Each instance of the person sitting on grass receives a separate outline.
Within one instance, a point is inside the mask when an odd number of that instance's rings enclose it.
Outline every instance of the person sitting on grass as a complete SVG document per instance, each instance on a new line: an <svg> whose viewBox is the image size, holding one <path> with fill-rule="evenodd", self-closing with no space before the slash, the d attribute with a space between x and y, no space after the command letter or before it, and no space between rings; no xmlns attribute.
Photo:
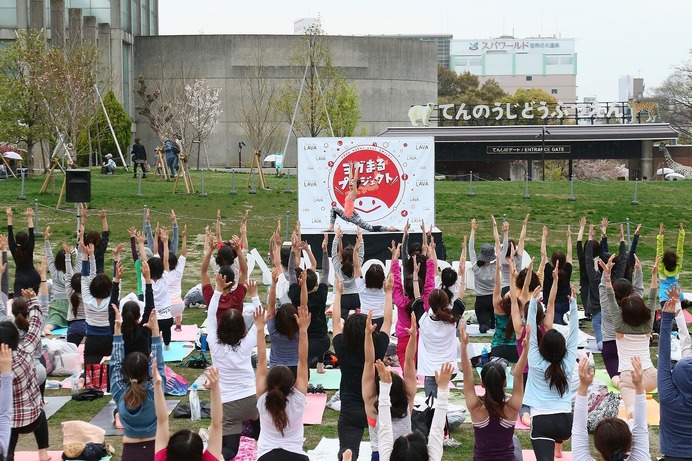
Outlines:
<svg viewBox="0 0 692 461"><path fill-rule="evenodd" d="M600 461L647 461L651 459L649 452L649 434L647 430L647 415L646 394L642 380L643 374L641 361L636 356L631 359L632 372L632 381L636 390L634 416L632 429L621 419L617 417L605 418L598 422L593 435L594 445L600 456ZM582 360L579 364L579 374L580 382L574 406L574 418L572 430L572 453L574 461L593 461L590 452L589 436L587 431L588 395L589 388L593 381L595 369L590 365L588 360Z"/></svg>
<svg viewBox="0 0 692 461"><path fill-rule="evenodd" d="M690 416L692 412L692 356L683 357L674 367L671 361L671 333L673 320L676 314L678 300L671 291L669 299L663 307L660 333L657 382L659 394L660 412L660 452L664 454L663 461L689 458L692 451L692 420Z"/></svg>
<svg viewBox="0 0 692 461"><path fill-rule="evenodd" d="M117 167L113 159L113 155L109 153L104 156L105 160L102 165L102 174L111 175L115 173Z"/></svg>
<svg viewBox="0 0 692 461"><path fill-rule="evenodd" d="M273 366L268 372L263 322L268 318L263 311L258 318L257 341L257 353L258 357L256 379L257 407L259 411L261 431L258 441L258 461L280 460L285 461L309 461L303 450L304 431L303 417L307 402L308 376L308 340L307 331L310 324L310 313L304 303L295 315L295 319L298 324L299 336L297 372L295 376L288 367L281 365Z"/></svg>
<svg viewBox="0 0 692 461"><path fill-rule="evenodd" d="M449 363L443 365L439 371L435 371L435 377L439 392L427 442L425 437L420 431L414 431L394 439L393 434L391 416L392 405L390 395L392 385L391 372L379 359L376 364L378 374L380 378L380 394L378 406L378 411L380 428L378 433L379 455L380 461L400 460L413 461L441 461L443 453L443 447L444 429L449 402L449 385L454 367Z"/></svg>
<svg viewBox="0 0 692 461"><path fill-rule="evenodd" d="M178 460L193 461L223 461L221 450L222 444L223 409L221 394L219 369L212 366L205 370L206 381L204 387L210 390L211 404L211 423L209 427L207 448L204 450L204 442L198 433L187 429L182 429L169 436L169 417L164 394L164 378L158 369L158 361L153 361L152 366L152 371L155 390L154 394L157 424L154 451L154 461Z"/></svg>
<svg viewBox="0 0 692 461"><path fill-rule="evenodd" d="M517 417L521 408L524 390L522 376L527 360L529 347L530 327L526 327L522 354L513 368L514 382L512 396L507 400L504 389L507 385L506 368L500 361L491 361L485 364L481 371L481 385L485 392L483 396L478 396L474 384L474 374L468 352L469 336L466 330L466 320L460 323L459 334L465 399L474 429L474 437L475 441L473 459L475 461L495 460L502 461L513 461L521 458L521 446L518 439L514 434ZM518 302L513 295L512 302Z"/></svg>
<svg viewBox="0 0 692 461"><path fill-rule="evenodd" d="M150 381L150 365L149 356L139 352L133 352L125 356L125 342L121 331L122 321L119 309L113 303L112 308L115 317L112 355L110 360L111 372L111 391L124 432L123 441L122 461L144 461L153 460L155 452L153 442L157 434L157 421L154 400L157 385L162 391L165 387L165 379L155 384ZM152 311L146 326L152 332L151 347L156 359L157 372L165 376L165 367L162 344L155 311Z"/></svg>

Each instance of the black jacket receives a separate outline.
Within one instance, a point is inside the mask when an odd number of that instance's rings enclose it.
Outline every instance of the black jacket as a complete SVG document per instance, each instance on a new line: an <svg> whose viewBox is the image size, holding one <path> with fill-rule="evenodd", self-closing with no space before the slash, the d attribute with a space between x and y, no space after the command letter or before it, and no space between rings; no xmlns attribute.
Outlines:
<svg viewBox="0 0 692 461"><path fill-rule="evenodd" d="M147 159L146 151L144 146L140 144L134 144L132 149L132 153L134 157L135 160L142 160L146 161Z"/></svg>

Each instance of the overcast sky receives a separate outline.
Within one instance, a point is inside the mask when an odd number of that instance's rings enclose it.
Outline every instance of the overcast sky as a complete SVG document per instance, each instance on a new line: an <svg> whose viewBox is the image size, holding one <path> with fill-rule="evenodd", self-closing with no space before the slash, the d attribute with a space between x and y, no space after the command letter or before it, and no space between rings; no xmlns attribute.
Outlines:
<svg viewBox="0 0 692 461"><path fill-rule="evenodd" d="M643 78L648 90L660 84L675 66L692 57L692 0L582 0L575 2L560 0L515 0L426 2L418 0L351 0L346 2L331 0L193 0L159 0L160 33L165 35L218 34L293 34L293 20L320 15L324 29L331 35L406 34L426 34L451 33L455 39L496 37L502 35L513 35L518 38L553 35L576 39L576 50L578 54L577 98L596 95L601 102L618 99L618 77L627 74Z"/></svg>

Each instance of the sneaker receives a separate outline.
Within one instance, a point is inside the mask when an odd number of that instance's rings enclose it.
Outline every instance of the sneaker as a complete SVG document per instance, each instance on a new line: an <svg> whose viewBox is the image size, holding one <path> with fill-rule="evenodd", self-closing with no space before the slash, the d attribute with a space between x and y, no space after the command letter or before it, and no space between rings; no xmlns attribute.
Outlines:
<svg viewBox="0 0 692 461"><path fill-rule="evenodd" d="M324 389L323 385L320 384L315 387L314 392L316 394L326 394L326 390Z"/></svg>
<svg viewBox="0 0 692 461"><path fill-rule="evenodd" d="M308 394L314 394L316 389L314 385L313 384L309 384L307 390Z"/></svg>
<svg viewBox="0 0 692 461"><path fill-rule="evenodd" d="M462 446L461 442L454 439L450 437L449 437L443 441L443 447L448 448L457 448Z"/></svg>

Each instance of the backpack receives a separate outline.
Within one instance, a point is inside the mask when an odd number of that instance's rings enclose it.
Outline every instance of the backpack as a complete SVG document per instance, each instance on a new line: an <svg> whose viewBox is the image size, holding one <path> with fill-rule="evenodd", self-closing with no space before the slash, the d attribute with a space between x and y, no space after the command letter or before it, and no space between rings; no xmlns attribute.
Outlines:
<svg viewBox="0 0 692 461"><path fill-rule="evenodd" d="M411 414L411 431L417 431L423 434L427 439L430 431L435 410L435 399L432 394L428 395L428 396L423 404L414 407ZM445 423L444 432L445 436L449 435L449 424L447 420Z"/></svg>
<svg viewBox="0 0 692 461"><path fill-rule="evenodd" d="M608 418L616 417L619 411L620 397L612 392L608 392L607 389L601 392L594 393L589 396L588 403L587 429L589 434L593 434L598 423L602 420Z"/></svg>

